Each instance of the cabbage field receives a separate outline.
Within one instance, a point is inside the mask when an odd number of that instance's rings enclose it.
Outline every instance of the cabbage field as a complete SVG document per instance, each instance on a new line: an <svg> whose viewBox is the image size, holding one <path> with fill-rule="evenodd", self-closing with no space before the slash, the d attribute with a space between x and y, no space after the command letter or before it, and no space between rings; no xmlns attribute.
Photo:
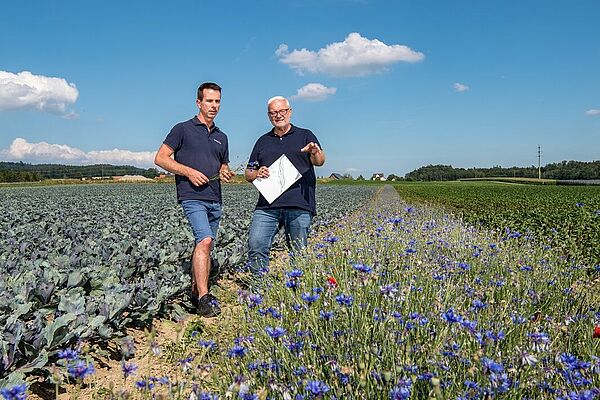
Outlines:
<svg viewBox="0 0 600 400"><path fill-rule="evenodd" d="M103 184L0 189L0 263L2 270L0 281L0 378L12 374L13 380L25 373L45 367L58 350L77 339L108 339L118 334L126 324L149 321L159 315L178 318L186 311L170 300L189 292L189 262L193 245L193 235L176 201L174 187L170 185L126 184ZM257 198L256 190L248 185L228 185L224 191L224 214L214 257L224 271L245 265L247 232L253 207ZM318 192L319 214L312 225L316 229L332 222L364 203L373 193L373 188L323 187Z"/></svg>

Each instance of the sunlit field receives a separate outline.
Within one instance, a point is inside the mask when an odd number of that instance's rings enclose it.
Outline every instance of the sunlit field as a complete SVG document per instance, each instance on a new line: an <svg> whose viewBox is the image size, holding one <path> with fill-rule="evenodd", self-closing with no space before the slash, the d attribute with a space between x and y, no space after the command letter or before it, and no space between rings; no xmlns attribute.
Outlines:
<svg viewBox="0 0 600 400"><path fill-rule="evenodd" d="M186 271L192 238L169 189L133 185L87 193L85 188L60 193L61 205L21 219L19 224L3 219L1 260L6 271L2 278L3 374L13 380L4 390L24 394L34 377L54 382L65 396L88 398L257 399L370 399L594 398L600 394L600 339L594 338L594 327L600 324L598 297L600 266L568 253L552 239L509 224L503 229L468 219L434 201L423 205L429 187L409 186L320 186L319 213L309 248L294 257L277 256L257 287L232 285L221 298L224 315L208 322L190 316L179 300L190 283ZM169 346L158 347L151 337L135 358L122 349L119 384L111 385L96 377L99 366L93 351L81 343L108 340L126 327L159 318L185 318L189 322ZM240 187L226 191L221 263L228 272L226 279L242 276L244 237L252 208L251 187ZM51 187L48 192L0 192L5 205L17 194L19 207L33 207L36 195L54 199ZM593 196L578 198L572 212L581 214L597 206ZM166 373L153 374L151 364L171 365ZM589 219L597 225L597 214L590 212Z"/></svg>

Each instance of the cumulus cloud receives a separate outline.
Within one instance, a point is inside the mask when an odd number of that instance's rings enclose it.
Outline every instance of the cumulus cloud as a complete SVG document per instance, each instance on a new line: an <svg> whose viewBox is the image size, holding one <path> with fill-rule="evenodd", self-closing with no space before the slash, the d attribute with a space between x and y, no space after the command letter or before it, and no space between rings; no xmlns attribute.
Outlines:
<svg viewBox="0 0 600 400"><path fill-rule="evenodd" d="M400 62L421 62L425 57L423 53L415 51L404 45L397 44L388 45L376 39L371 40L363 37L358 33L350 33L343 42L332 43L316 51L305 49L289 51L287 44L281 44L275 53L280 62L289 66L300 74L307 73L322 73L337 76L363 76L387 70L390 65Z"/></svg>
<svg viewBox="0 0 600 400"><path fill-rule="evenodd" d="M47 112L69 119L77 118L77 114L73 111L68 109L68 106L76 103L79 93L74 83L68 83L64 78L48 77L41 75L34 75L28 71L20 72L16 74L4 71L0 71L0 111L24 109L32 109L40 111Z"/></svg>
<svg viewBox="0 0 600 400"><path fill-rule="evenodd" d="M469 86L461 83L456 82L453 85L454 90L458 92L463 92L469 90L470 88Z"/></svg>
<svg viewBox="0 0 600 400"><path fill-rule="evenodd" d="M585 110L585 114L589 116L593 116L600 115L600 109L590 109L586 111Z"/></svg>
<svg viewBox="0 0 600 400"><path fill-rule="evenodd" d="M319 83L309 83L304 86L298 89L296 95L292 96L292 99L304 100L309 101L324 101L327 97L336 93L337 89L332 87L327 87Z"/></svg>
<svg viewBox="0 0 600 400"><path fill-rule="evenodd" d="M132 165L145 168L154 167L153 163L155 152L137 152L126 150L115 149L111 150L96 150L88 152L62 144L52 144L44 142L30 143L26 140L22 138L15 138L8 149L0 150L0 159L7 161L20 161L36 163L92 164Z"/></svg>

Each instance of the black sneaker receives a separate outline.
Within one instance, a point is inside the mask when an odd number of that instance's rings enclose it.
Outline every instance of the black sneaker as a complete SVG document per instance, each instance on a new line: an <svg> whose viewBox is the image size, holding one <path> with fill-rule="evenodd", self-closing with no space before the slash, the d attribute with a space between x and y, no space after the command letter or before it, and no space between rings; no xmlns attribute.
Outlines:
<svg viewBox="0 0 600 400"><path fill-rule="evenodd" d="M197 305L196 306L198 314L205 317L209 318L214 317L220 314L221 310L219 306L218 301L212 294L208 293L200 298L196 298Z"/></svg>

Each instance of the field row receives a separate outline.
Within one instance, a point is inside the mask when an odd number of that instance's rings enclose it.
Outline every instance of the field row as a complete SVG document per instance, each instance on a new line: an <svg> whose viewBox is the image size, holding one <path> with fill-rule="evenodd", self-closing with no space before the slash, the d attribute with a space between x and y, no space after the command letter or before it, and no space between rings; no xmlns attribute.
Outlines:
<svg viewBox="0 0 600 400"><path fill-rule="evenodd" d="M429 183L408 183L396 184L395 188L403 199L410 202L420 202L445 206L469 223L502 230L514 235L520 234L532 236L542 244L555 248L577 263L600 264L600 187L519 185L489 182L433 182Z"/></svg>

